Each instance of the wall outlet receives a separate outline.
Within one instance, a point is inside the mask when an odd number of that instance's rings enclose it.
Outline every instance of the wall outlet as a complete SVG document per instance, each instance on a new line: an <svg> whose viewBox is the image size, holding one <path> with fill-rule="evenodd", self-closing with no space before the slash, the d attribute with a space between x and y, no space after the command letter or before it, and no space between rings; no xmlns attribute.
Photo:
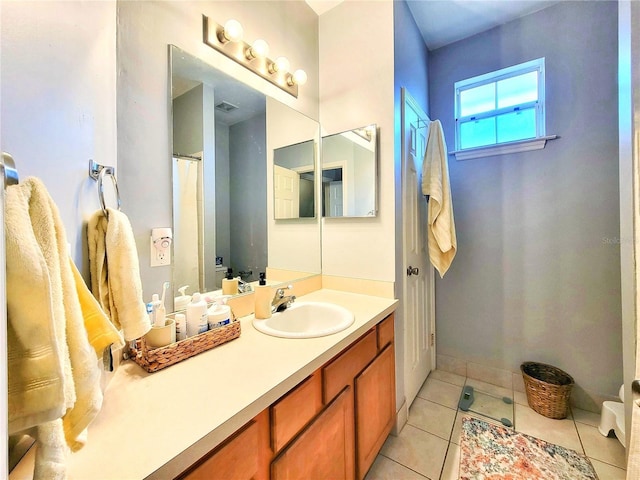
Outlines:
<svg viewBox="0 0 640 480"><path fill-rule="evenodd" d="M153 267L162 266L166 266L171 264L171 248L157 248L154 242L152 237L150 237L150 266Z"/></svg>

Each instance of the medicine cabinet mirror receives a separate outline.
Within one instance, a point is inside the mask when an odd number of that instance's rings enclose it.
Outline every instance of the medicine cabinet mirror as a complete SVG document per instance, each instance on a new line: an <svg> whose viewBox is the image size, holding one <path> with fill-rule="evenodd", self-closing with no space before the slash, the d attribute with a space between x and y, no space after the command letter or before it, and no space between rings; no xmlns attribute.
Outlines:
<svg viewBox="0 0 640 480"><path fill-rule="evenodd" d="M308 241L303 249L287 249L286 262L281 260L281 254L268 259L270 250L279 251L270 242L279 240L268 215L269 154L272 132L299 132L314 142L309 130L319 131L319 125L309 118L233 78L201 60L174 46L170 46L173 200L173 294L178 297L178 288L188 285L187 294L195 292L216 292L228 267L246 283L256 282L260 273L268 267L292 273L292 278L278 278L279 282L294 280L299 271L308 274L320 273L320 231L312 232L317 241Z"/></svg>
<svg viewBox="0 0 640 480"><path fill-rule="evenodd" d="M274 214L277 219L315 218L315 159L316 145L313 139L274 149Z"/></svg>
<svg viewBox="0 0 640 480"><path fill-rule="evenodd" d="M377 173L378 169L377 124L372 124L363 127L327 136L322 137L322 213L324 217L371 217L377 215Z"/></svg>

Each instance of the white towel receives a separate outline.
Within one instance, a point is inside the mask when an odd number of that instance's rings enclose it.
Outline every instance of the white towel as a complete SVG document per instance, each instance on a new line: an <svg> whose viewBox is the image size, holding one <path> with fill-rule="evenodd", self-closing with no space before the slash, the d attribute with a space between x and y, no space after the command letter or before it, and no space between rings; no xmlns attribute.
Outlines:
<svg viewBox="0 0 640 480"><path fill-rule="evenodd" d="M91 278L91 290L105 312L116 327L122 330L125 341L130 341L141 337L150 330L150 324L143 299L138 257L134 238L130 223L126 215L118 210L108 209L108 220L101 210L95 212L89 221L87 229Z"/></svg>
<svg viewBox="0 0 640 480"><path fill-rule="evenodd" d="M430 261L437 270L442 278L451 265L457 250L457 244L451 196L447 158L447 150L440 120L435 120L429 124L429 131L422 172L422 193L429 196L428 213L428 241Z"/></svg>

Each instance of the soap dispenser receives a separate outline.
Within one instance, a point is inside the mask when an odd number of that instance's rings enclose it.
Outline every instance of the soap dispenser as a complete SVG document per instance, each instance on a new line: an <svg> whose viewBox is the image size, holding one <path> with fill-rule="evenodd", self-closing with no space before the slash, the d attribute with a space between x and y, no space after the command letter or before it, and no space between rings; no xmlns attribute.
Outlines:
<svg viewBox="0 0 640 480"><path fill-rule="evenodd" d="M271 302L272 294L271 287L266 285L266 277L264 272L259 273L259 284L255 288L255 300L254 315L256 319L267 319L271 317Z"/></svg>
<svg viewBox="0 0 640 480"><path fill-rule="evenodd" d="M234 295L238 294L238 279L233 277L233 272L231 268L227 269L226 277L222 281L222 291L223 295Z"/></svg>
<svg viewBox="0 0 640 480"><path fill-rule="evenodd" d="M179 288L178 287L178 291L180 295L174 298L174 311L182 311L186 309L191 300L191 296L186 294L186 289L190 286L186 285Z"/></svg>

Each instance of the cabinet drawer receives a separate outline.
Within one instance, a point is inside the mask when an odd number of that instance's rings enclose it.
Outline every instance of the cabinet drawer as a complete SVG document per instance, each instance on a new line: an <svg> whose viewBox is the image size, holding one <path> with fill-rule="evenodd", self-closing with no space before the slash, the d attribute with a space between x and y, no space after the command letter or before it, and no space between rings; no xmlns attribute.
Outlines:
<svg viewBox="0 0 640 480"><path fill-rule="evenodd" d="M271 406L272 447L276 453L299 432L322 408L321 381L321 376L319 370L302 382L278 401Z"/></svg>
<svg viewBox="0 0 640 480"><path fill-rule="evenodd" d="M389 344L393 342L394 338L394 316L395 315L391 314L377 326L378 342L378 350L380 351Z"/></svg>
<svg viewBox="0 0 640 480"><path fill-rule="evenodd" d="M346 386L352 385L354 379L375 357L377 353L377 344L376 329L372 330L341 354L323 369L323 399L325 404L329 402Z"/></svg>

